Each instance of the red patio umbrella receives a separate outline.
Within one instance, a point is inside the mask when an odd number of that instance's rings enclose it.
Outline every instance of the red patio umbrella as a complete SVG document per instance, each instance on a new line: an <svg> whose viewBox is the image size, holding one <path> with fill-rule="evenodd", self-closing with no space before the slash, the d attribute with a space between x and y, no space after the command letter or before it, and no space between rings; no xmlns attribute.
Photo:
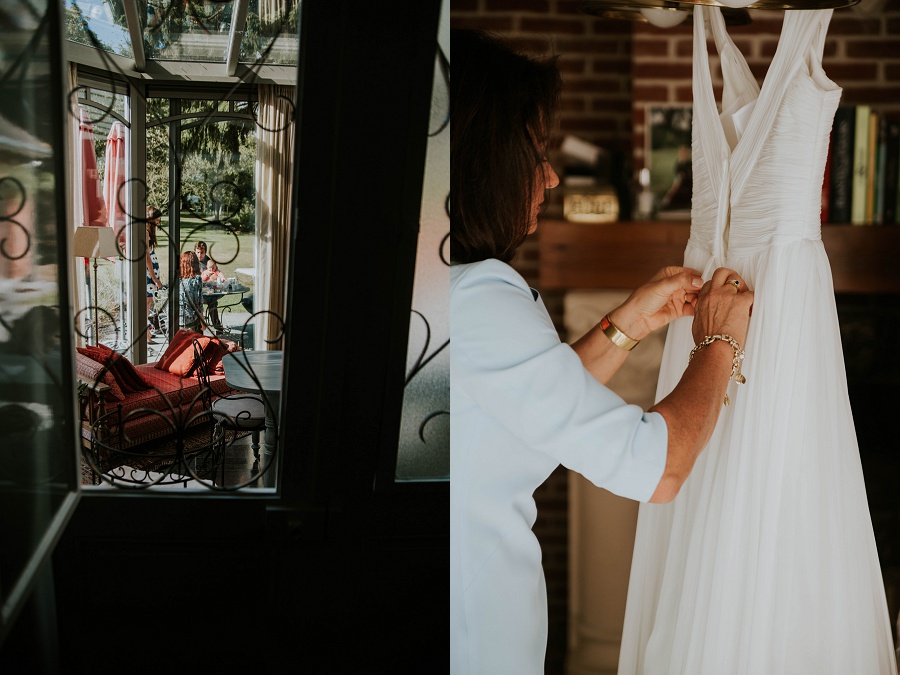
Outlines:
<svg viewBox="0 0 900 675"><path fill-rule="evenodd" d="M126 212L125 214L126 197L123 187L126 180L126 126L119 121L115 121L111 126L106 143L105 175L103 181L103 200L108 219L108 224L115 229L120 241L120 246L124 244L125 236Z"/></svg>
<svg viewBox="0 0 900 675"><path fill-rule="evenodd" d="M79 106L79 132L81 171L81 214L82 220L81 225L90 226L107 226L107 218L99 176L94 145L94 129L87 112L83 107Z"/></svg>

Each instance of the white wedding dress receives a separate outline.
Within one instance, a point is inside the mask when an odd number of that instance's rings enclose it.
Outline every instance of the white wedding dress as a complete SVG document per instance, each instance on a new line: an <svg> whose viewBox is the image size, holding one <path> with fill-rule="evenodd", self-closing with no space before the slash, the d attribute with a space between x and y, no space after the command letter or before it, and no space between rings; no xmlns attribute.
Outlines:
<svg viewBox="0 0 900 675"><path fill-rule="evenodd" d="M877 675L897 672L886 603L849 401L830 267L820 239L820 200L830 129L842 90L823 73L821 63L824 40L832 10L786 11L779 45L761 89L728 34L719 8L694 5L694 88L692 225L684 265L701 270L707 280L720 265L737 270L756 294L743 367L746 385L729 384L730 406L724 408L714 433L677 498L669 505L640 505L618 674L741 675ZM690 317L669 327L656 397L666 397L683 375L693 343ZM708 22L722 61L724 85L721 117L715 103L709 67L704 17Z"/></svg>

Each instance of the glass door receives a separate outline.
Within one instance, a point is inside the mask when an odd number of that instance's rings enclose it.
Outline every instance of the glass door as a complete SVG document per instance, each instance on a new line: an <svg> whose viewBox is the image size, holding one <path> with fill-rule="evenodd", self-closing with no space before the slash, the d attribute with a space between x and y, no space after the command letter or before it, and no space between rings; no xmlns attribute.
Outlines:
<svg viewBox="0 0 900 675"><path fill-rule="evenodd" d="M0 514L0 630L1 645L33 588L77 500L75 411L78 397L71 364L73 326L68 305L69 280L65 272L72 266L67 256L66 216L64 127L68 120L64 107L58 12L55 4L40 1L4 3L3 13L10 12L15 21L3 16L3 38L0 53Z"/></svg>

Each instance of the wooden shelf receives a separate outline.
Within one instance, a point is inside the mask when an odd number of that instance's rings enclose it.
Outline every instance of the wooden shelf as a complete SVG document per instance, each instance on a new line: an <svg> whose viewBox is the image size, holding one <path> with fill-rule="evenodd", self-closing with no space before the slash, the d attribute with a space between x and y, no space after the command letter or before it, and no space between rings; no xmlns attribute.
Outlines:
<svg viewBox="0 0 900 675"><path fill-rule="evenodd" d="M539 229L539 280L541 289L633 289L643 283L663 266L682 263L690 225L688 221L623 222L604 224L582 224L559 220L542 220ZM822 227L822 239L831 264L836 293L900 293L900 226L858 226L829 224Z"/></svg>

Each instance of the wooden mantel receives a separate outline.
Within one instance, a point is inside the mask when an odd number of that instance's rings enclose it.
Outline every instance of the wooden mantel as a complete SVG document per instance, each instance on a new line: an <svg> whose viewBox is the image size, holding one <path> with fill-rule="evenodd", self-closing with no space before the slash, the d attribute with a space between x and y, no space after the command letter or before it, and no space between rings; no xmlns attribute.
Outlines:
<svg viewBox="0 0 900 675"><path fill-rule="evenodd" d="M622 222L606 224L582 224L550 219L541 221L539 229L539 281L541 289L633 289L643 283L663 266L682 263L689 230L689 222ZM900 293L900 226L873 226L825 225L822 229L822 237L831 265L836 293Z"/></svg>

